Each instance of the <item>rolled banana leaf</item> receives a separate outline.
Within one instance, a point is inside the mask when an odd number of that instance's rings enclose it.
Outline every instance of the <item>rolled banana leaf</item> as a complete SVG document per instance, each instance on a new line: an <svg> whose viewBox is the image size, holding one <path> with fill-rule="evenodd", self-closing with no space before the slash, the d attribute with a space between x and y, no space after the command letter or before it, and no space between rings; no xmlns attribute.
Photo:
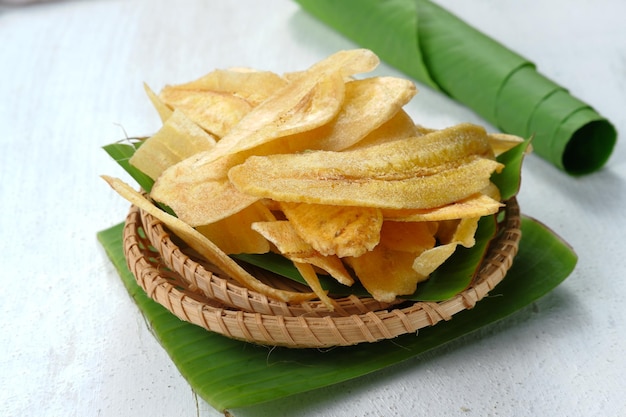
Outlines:
<svg viewBox="0 0 626 417"><path fill-rule="evenodd" d="M598 113L589 105L574 97L564 88L540 74L533 63L477 30L441 7L427 0L296 0L303 9L361 46L372 50L383 60L419 82L439 91L464 104L502 131L527 138L532 136L535 153L571 175L587 174L599 170L609 158L617 139L617 133L612 123Z"/></svg>

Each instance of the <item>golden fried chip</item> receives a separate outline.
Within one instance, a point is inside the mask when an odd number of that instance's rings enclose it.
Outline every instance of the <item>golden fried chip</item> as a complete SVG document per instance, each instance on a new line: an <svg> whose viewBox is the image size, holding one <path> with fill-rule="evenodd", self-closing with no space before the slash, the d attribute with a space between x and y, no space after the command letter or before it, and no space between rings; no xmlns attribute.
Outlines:
<svg viewBox="0 0 626 417"><path fill-rule="evenodd" d="M456 231L461 220L457 218L458 219L454 219L438 221L438 228L435 235L436 235L437 241L441 244L445 244L452 243L454 239L453 238Z"/></svg>
<svg viewBox="0 0 626 417"><path fill-rule="evenodd" d="M224 138L210 155L211 159L257 147L278 138L303 132L316 128L327 123L335 117L343 101L345 86L340 76L334 72L322 77L316 76L311 79L304 79L300 82L292 82L255 108Z"/></svg>
<svg viewBox="0 0 626 417"><path fill-rule="evenodd" d="M193 227L213 223L230 216L259 200L260 198L239 192L228 179L218 180L196 181L194 177L189 178L183 173L178 175L180 163L167 169L155 182L150 193L151 198L169 206L181 220ZM166 180L175 178L174 186Z"/></svg>
<svg viewBox="0 0 626 417"><path fill-rule="evenodd" d="M345 86L345 97L342 107L332 125L332 130L326 137L320 137L314 149L338 151L348 148L356 143L394 116L417 92L414 83L404 79L392 77L372 77L361 80L349 81Z"/></svg>
<svg viewBox="0 0 626 417"><path fill-rule="evenodd" d="M338 70L345 81L351 81L353 75L371 71L377 67L380 62L379 58L371 51L366 49L352 49L339 51L314 64L307 70L314 73L317 72L319 73ZM301 77L306 71L293 71L282 75L290 82Z"/></svg>
<svg viewBox="0 0 626 417"><path fill-rule="evenodd" d="M207 162L201 159L202 155L186 159L175 166L162 172L151 191L151 198L174 207L178 216L193 222L193 225L210 224L239 211L246 205L259 199L243 195L234 189L227 176L229 169L245 161L248 156L255 154L266 154L290 152L290 145L294 147L300 145L306 147L308 142L316 141L316 134L320 133L319 128L299 134L278 139L253 149L223 156L213 161ZM188 192L197 192L195 198L190 198Z"/></svg>
<svg viewBox="0 0 626 417"><path fill-rule="evenodd" d="M344 76L357 72L371 70L379 62L374 54L367 50L340 51L303 72L272 96L255 108L209 151L204 152L165 171L152 190L153 198L172 207L178 215L194 221L194 225L210 223L225 217L243 208L239 200L232 200L233 192L221 180L207 188L214 193L205 193L207 179L217 177L211 164L222 157L226 157L222 166L227 167L239 161L240 155L235 157L235 162L228 159L232 155L255 148L282 137L307 132L320 127L333 119L341 106L344 95ZM227 202L237 202L229 207L227 215L217 215L216 211L206 207L222 199L222 195L214 192L219 189L226 192ZM248 196L249 203L257 200Z"/></svg>
<svg viewBox="0 0 626 417"><path fill-rule="evenodd" d="M380 234L380 244L396 251L408 252L413 254L420 253L435 246L436 242L435 236L438 226L437 222L406 222L384 221L382 227Z"/></svg>
<svg viewBox="0 0 626 417"><path fill-rule="evenodd" d="M160 220L173 232L208 261L212 263L245 287L270 297L287 302L302 302L317 297L311 293L301 293L276 289L263 283L251 275L223 252L211 241L183 221L160 210L144 197L122 181L108 176L102 176L116 192L133 204Z"/></svg>
<svg viewBox="0 0 626 417"><path fill-rule="evenodd" d="M232 187L227 178L222 176L223 169L215 170L214 163L223 164L223 168L230 168L230 164L237 163L240 157L235 153L247 149L246 146L257 146L280 130L271 123L278 124L281 117L288 117L287 113L291 112L293 126L284 132L296 132L298 123L302 122L299 128L307 130L312 126L305 120L295 120L299 118L305 119L310 115L306 108L279 108L283 103L275 103L270 99L255 109L261 109L260 113L249 118L241 129L250 129L248 133L251 141L241 149L231 153L219 151L221 158L215 156L217 147L224 143L236 146L238 142L223 138L212 150L201 153L166 170L156 182L151 192L153 198L173 208L178 216L194 226L211 223L228 216L257 200L255 196L245 195ZM264 111L276 111L275 120L265 120ZM322 103L318 103L321 113L335 114L332 108L329 113ZM328 98L328 92L318 94L323 98ZM255 124L269 123L264 129ZM337 101L337 96L333 93L331 99ZM343 97L343 83L339 89ZM240 135L247 136L240 129ZM332 81L333 76L325 80ZM287 103L294 106L299 103ZM314 119L312 124L318 124ZM234 163L231 158L237 159ZM261 117L257 121L256 116ZM259 130L254 130L258 126Z"/></svg>
<svg viewBox="0 0 626 417"><path fill-rule="evenodd" d="M413 264L413 268L417 273L427 276L433 272L447 260L454 252L458 245L466 247L472 247L475 243L475 235L478 225L479 218L464 218L456 221L448 221L440 222L437 234L441 244L423 252L416 258Z"/></svg>
<svg viewBox="0 0 626 417"><path fill-rule="evenodd" d="M371 251L357 258L346 258L347 262L354 270L359 280L370 294L379 301L393 301L398 296L412 294L416 289L418 283L425 280L454 253L458 245L469 247L474 245L474 237L478 222L478 218L473 218L439 223L438 230L434 229L432 224L426 223L408 223L384 222L381 234L381 243ZM449 242L435 246L434 234L436 231L450 235ZM415 232L423 234L424 243L421 245L410 238L416 234L408 231L409 227L425 229ZM402 225L408 230L402 230Z"/></svg>
<svg viewBox="0 0 626 417"><path fill-rule="evenodd" d="M298 235L289 222L285 220L278 220L276 221L270 221L256 222L251 225L252 229L260 234L275 246L278 252L286 256L296 256L302 258L310 256L315 252L315 249Z"/></svg>
<svg viewBox="0 0 626 417"><path fill-rule="evenodd" d="M307 257L300 257L294 256L291 258L295 261L303 263L308 263L319 268L343 285L350 286L354 284L354 279L346 269L342 261L336 256L326 256L316 253Z"/></svg>
<svg viewBox="0 0 626 417"><path fill-rule="evenodd" d="M457 243L448 243L450 244L439 245L427 250L423 252L416 258L414 260L412 264L412 269L418 274L427 277L447 260L454 252L457 246Z"/></svg>
<svg viewBox="0 0 626 417"><path fill-rule="evenodd" d="M172 108L182 110L187 116L201 127L212 134L220 138L226 135L251 111L252 105L245 100L232 94L203 90L187 90L170 87L165 87L160 92L159 97L163 102Z"/></svg>
<svg viewBox="0 0 626 417"><path fill-rule="evenodd" d="M182 161L175 166L162 172L151 192L151 196L156 200L177 208L176 214L191 221L193 215L193 225L208 224L213 223L242 209L245 205L258 199L250 196L244 196L234 190L227 177L230 168L242 163L251 155L263 155L288 152L309 148L326 129L324 127L277 139L252 149L232 154L228 154L214 160L207 160L202 157L207 153L197 155ZM190 198L187 194L193 190L199 191L195 198ZM214 205L214 201L220 201L219 205ZM204 190L204 194L199 193Z"/></svg>
<svg viewBox="0 0 626 417"><path fill-rule="evenodd" d="M466 217L478 217L496 213L503 205L500 201L482 193L478 193L461 200L453 202L444 206L431 209L400 209L396 210L390 209L382 209L384 219L402 222L412 222L435 221L458 219ZM491 186L487 188L491 191Z"/></svg>
<svg viewBox="0 0 626 417"><path fill-rule="evenodd" d="M492 133L488 135L490 143L495 155L499 155L509 150L524 141L522 138L514 135L499 133Z"/></svg>
<svg viewBox="0 0 626 417"><path fill-rule="evenodd" d="M249 149L235 153L225 155L209 162L208 159L202 161L190 160L188 168L194 175L198 175L198 169L201 167L204 180L226 179L231 168L244 162L248 157L252 156L294 153L309 149L313 149L320 137L327 135L331 128L331 124L327 124L314 129L282 137Z"/></svg>
<svg viewBox="0 0 626 417"><path fill-rule="evenodd" d="M297 233L316 250L324 255L335 255L339 257L352 256L359 256L372 249L378 244L380 237L380 231L383 223L381 211L377 208L363 207L333 206L299 203L291 203L285 202L280 204L283 212Z"/></svg>
<svg viewBox="0 0 626 417"><path fill-rule="evenodd" d="M307 284L318 297L320 300L330 311L334 311L334 306L333 301L328 295L326 291L322 287L319 278L312 265L306 263L294 262L294 264L298 270L301 275L307 283Z"/></svg>
<svg viewBox="0 0 626 417"><path fill-rule="evenodd" d="M211 149L216 143L215 138L201 128L192 121L180 110L175 110L157 133L143 142L130 159L129 163L137 168L147 175L156 180L165 169L195 154Z"/></svg>
<svg viewBox="0 0 626 417"><path fill-rule="evenodd" d="M204 90L222 93L228 93L244 99L254 107L261 103L285 85L287 81L279 75L269 71L260 71L244 68L232 68L227 70L215 70L193 81L186 83L174 86L174 88L184 90Z"/></svg>
<svg viewBox="0 0 626 417"><path fill-rule="evenodd" d="M307 71L313 73L339 72L343 77L350 77L356 74L369 72L375 69L380 62L379 58L371 50L365 49L352 49L339 51L312 65Z"/></svg>
<svg viewBox="0 0 626 417"><path fill-rule="evenodd" d="M453 243L458 244L462 242L463 246L470 247L474 245L474 236L477 228L479 217L468 217L459 219L447 220L438 222L439 226L436 235L438 241L442 244L446 244Z"/></svg>
<svg viewBox="0 0 626 417"><path fill-rule="evenodd" d="M478 226L479 217L475 217L471 218L465 218L461 219L456 229L452 238L452 241L461 245L468 248L474 246L475 242L475 234L477 230Z"/></svg>
<svg viewBox="0 0 626 417"><path fill-rule="evenodd" d="M427 275L421 275L413 269L413 263L416 255L408 252L394 250L384 245L378 245L372 250L356 258L346 258L346 261L355 272L364 288L377 300L383 302L393 302L397 296L411 294L416 290L417 284L427 278Z"/></svg>
<svg viewBox="0 0 626 417"><path fill-rule="evenodd" d="M148 85L144 83L144 89L150 100L157 111L161 119L162 123L165 123L170 116L172 115L173 111L170 107L168 107Z"/></svg>
<svg viewBox="0 0 626 417"><path fill-rule="evenodd" d="M430 128L420 125L416 124L415 127L418 132L418 136L423 136L432 133L434 133L438 129Z"/></svg>
<svg viewBox="0 0 626 417"><path fill-rule="evenodd" d="M343 102L345 88L344 77L361 72L371 71L378 63L378 58L370 51L358 49L338 52L319 62L294 77L288 84L255 108L220 142L207 158L213 160L224 155L250 149L280 137L291 135L313 129L329 122L335 117Z"/></svg>
<svg viewBox="0 0 626 417"><path fill-rule="evenodd" d="M424 134L417 127L409 115L401 108L393 117L371 132L361 140L348 148L348 150L377 145L387 142L410 137L422 136Z"/></svg>
<svg viewBox="0 0 626 417"><path fill-rule="evenodd" d="M491 174L502 166L492 159L492 152L483 128L468 124L464 124L430 133L424 136L402 139L373 146L340 152L320 151L285 155L251 156L243 164L233 167L229 173L230 180L243 192L260 197L286 201L341 205L365 206L385 208L430 208L439 207L468 197L478 192L488 185Z"/></svg>
<svg viewBox="0 0 626 417"><path fill-rule="evenodd" d="M482 194L489 197L494 200L499 201L501 201L501 194L499 189L494 183L490 182L482 191L481 189L481 194ZM479 214L475 216L464 216L467 217L476 217L483 216ZM504 206L504 204L501 205Z"/></svg>
<svg viewBox="0 0 626 417"><path fill-rule="evenodd" d="M166 215L119 180L105 178L121 195L157 216L192 247L249 288L282 300L305 300L317 296L331 311L334 303L320 284L317 273L327 273L348 286L355 280L344 264L349 265L367 290L379 301L389 302L414 292L418 283L424 280L453 254L458 246L473 247L480 217L496 213L502 208L500 192L489 177L503 168L494 157L523 141L512 135L489 134L481 127L465 123L438 131L416 125L402 107L416 94L414 83L390 76L355 80L353 75L373 70L379 62L375 54L365 49L341 51L303 70L282 75L245 68L214 71L188 83L165 87L157 97L146 85L145 89L163 121L162 129L146 141L130 162L156 180L150 198L170 206L179 218ZM242 270L226 254L263 252L277 251L292 261L314 293L300 294L271 289ZM206 141L207 131L217 137Z"/></svg>
<svg viewBox="0 0 626 417"><path fill-rule="evenodd" d="M291 202L305 202L314 204L341 205L397 209L414 208L418 209L440 207L468 197L479 192L489 184L491 174L503 166L495 160L477 157L469 157L447 165L423 168L410 163L397 154L388 159L380 157L381 163L365 158L363 154L381 147L402 142L405 150L413 147L406 141L396 141L386 144L352 151L338 152L319 151L300 154L275 155L260 157L254 156L229 171L229 180L243 193L259 197Z"/></svg>
<svg viewBox="0 0 626 417"><path fill-rule="evenodd" d="M318 252L298 235L289 221L272 221L270 222L259 222L252 224L252 229L259 233L268 240L274 244L277 249L282 255L295 262L308 263L317 267L329 274L339 282L350 287L354 282L352 276L348 273L340 259L336 256L324 256Z"/></svg>
<svg viewBox="0 0 626 417"><path fill-rule="evenodd" d="M211 224L196 227L196 230L205 236L219 247L225 254L239 254L243 253L254 254L267 253L270 249L269 241L251 228L251 226L254 222L275 220L273 216L267 207L261 203L257 202L230 216Z"/></svg>

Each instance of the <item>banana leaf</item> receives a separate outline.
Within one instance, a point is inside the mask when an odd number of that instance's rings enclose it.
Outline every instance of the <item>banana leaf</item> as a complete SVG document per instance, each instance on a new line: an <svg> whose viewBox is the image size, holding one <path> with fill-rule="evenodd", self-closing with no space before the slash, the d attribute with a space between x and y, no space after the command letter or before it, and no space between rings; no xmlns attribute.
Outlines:
<svg viewBox="0 0 626 417"><path fill-rule="evenodd" d="M363 47L373 50L381 59L422 83L449 96L467 106L499 129L526 138L534 135L534 146L536 153L567 173L574 175L586 174L600 169L609 158L617 139L617 133L613 125L589 105L574 97L564 88L539 73L533 63L477 30L444 9L428 0L295 0L309 13Z"/></svg>
<svg viewBox="0 0 626 417"><path fill-rule="evenodd" d="M200 397L217 410L246 407L327 386L361 376L413 357L504 318L528 305L558 286L575 268L577 257L571 248L547 228L535 220L525 217L521 220L523 237L514 265L505 278L490 294L473 308L457 314L453 319L422 330L416 335L410 334L388 341L327 350L274 348L269 355L268 348L229 339L180 320L147 296L137 284L127 267L122 247L122 223L98 233L98 239L118 271L123 283L150 325L154 334L183 376Z"/></svg>
<svg viewBox="0 0 626 417"><path fill-rule="evenodd" d="M138 183L141 188L147 192L150 192L154 182L151 178L140 170L129 163L129 161L141 144L141 141L131 141L128 143L123 143L119 142L106 145L103 148L108 155L112 158Z"/></svg>

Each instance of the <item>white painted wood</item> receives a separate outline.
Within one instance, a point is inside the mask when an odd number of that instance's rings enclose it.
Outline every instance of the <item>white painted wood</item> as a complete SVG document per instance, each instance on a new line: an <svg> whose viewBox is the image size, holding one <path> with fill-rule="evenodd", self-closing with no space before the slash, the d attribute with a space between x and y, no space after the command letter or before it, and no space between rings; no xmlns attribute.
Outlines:
<svg viewBox="0 0 626 417"><path fill-rule="evenodd" d="M164 84L189 80L217 67L248 66L278 71L302 69L336 50L355 46L285 0L228 2L213 0L86 0L37 3L22 7L0 2L0 258L2 272L0 298L0 414L6 416L220 416L196 396L156 342L96 240L95 233L122 220L128 207L98 176L104 173L127 178L99 147L129 135L149 134L158 127L158 119L143 94L143 81L158 89ZM571 243L580 256L578 268L559 288L515 316L415 359L356 380L268 404L232 411L236 417L285 416L556 416L624 415L626 315L622 301L626 295L624 233L626 229L626 150L622 139L605 169L583 178L568 177L534 156L527 158L520 201L523 212L542 220ZM626 3L609 0L498 1L478 0L470 2L438 0L460 16L535 61L542 72L558 81L613 121L621 132L626 131L626 34L623 24ZM423 87L408 109L418 122L436 127L464 121L483 122L469 110ZM377 73L398 74L384 64Z"/></svg>

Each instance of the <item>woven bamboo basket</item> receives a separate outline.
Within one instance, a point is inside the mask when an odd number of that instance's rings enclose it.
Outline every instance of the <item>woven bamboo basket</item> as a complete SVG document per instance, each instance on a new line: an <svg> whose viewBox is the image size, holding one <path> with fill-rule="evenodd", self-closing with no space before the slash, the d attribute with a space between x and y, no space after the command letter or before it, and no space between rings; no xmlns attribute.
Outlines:
<svg viewBox="0 0 626 417"><path fill-rule="evenodd" d="M516 199L508 201L504 210L505 216L471 285L453 298L440 302L419 302L399 300L392 304L378 302L372 298L346 297L334 299L334 311L329 311L319 300L294 304L277 301L243 287L233 279L198 257L179 239L170 233L160 221L134 206L130 210L124 227L123 246L129 268L141 288L152 298L181 319L227 337L259 344L300 348L319 348L351 345L394 338L452 318L454 314L472 307L485 296L503 279L513 262L521 236L519 207ZM304 286L259 269L249 271L263 281L277 288L307 292L311 291Z"/></svg>

